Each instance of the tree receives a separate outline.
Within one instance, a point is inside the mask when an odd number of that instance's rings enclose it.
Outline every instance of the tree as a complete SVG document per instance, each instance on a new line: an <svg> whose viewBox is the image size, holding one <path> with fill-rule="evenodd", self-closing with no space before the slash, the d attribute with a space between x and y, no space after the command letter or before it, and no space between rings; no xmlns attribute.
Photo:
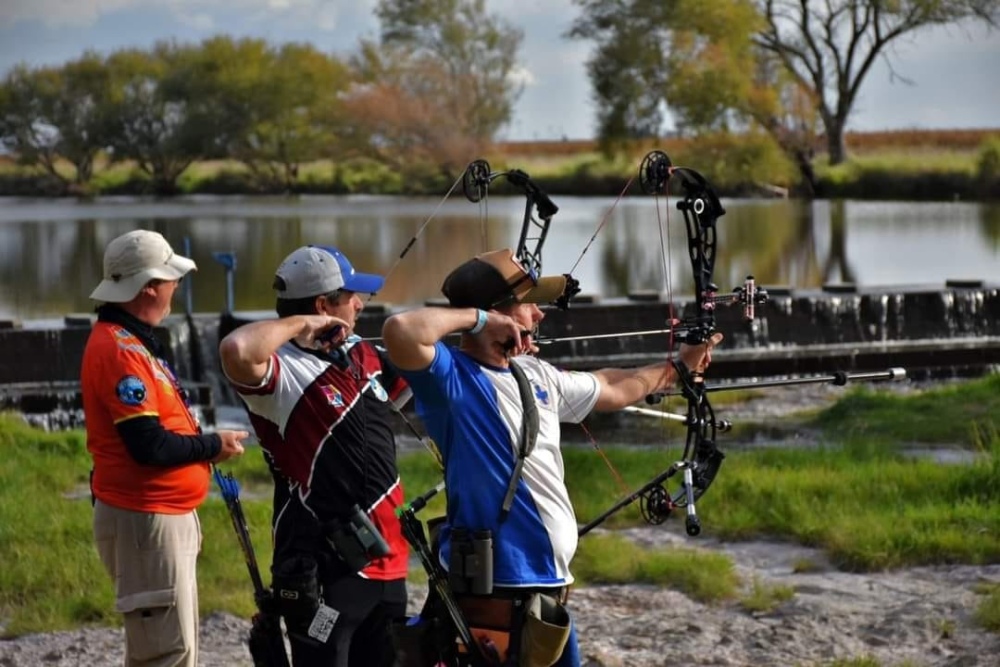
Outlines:
<svg viewBox="0 0 1000 667"><path fill-rule="evenodd" d="M863 81L879 55L892 62L886 47L900 37L928 26L954 23L969 20L981 20L994 27L1000 3L995 0L883 0L824 2L768 0L758 3L767 25L755 38L755 43L764 51L775 56L800 86L811 91L825 131L830 164L839 164L846 158L844 136L848 119Z"/></svg>
<svg viewBox="0 0 1000 667"><path fill-rule="evenodd" d="M195 54L192 47L183 47L164 42L157 44L151 52L129 49L116 52L109 57L108 66L112 76L116 124L111 143L113 160L118 161L134 161L137 167L151 178L153 191L159 194L171 194L177 191L177 179L192 162L212 153L215 127L206 124L193 113L191 67Z"/></svg>
<svg viewBox="0 0 1000 667"><path fill-rule="evenodd" d="M296 189L300 164L323 157L332 149L335 128L341 123L341 95L349 86L349 72L345 64L307 45L287 44L276 50L259 40L233 41L227 37L217 37L203 44L194 80L198 82L195 97L201 100L210 123L218 127L215 140L224 154L245 164L261 186L267 188L281 187L290 192Z"/></svg>
<svg viewBox="0 0 1000 667"><path fill-rule="evenodd" d="M111 95L110 80L102 58L92 53L87 54L58 68L53 67L30 69L24 66L16 67L8 76L3 86L0 105L0 133L4 146L17 153L22 163L41 166L47 173L72 190L84 193L93 175L95 158L108 144L112 119L108 102ZM61 160L73 167L73 176L68 176L59 168Z"/></svg>
<svg viewBox="0 0 1000 667"><path fill-rule="evenodd" d="M5 149L15 153L20 164L28 166L38 166L51 176L60 181L65 180L57 168L58 155L56 149L58 137L54 129L47 122L44 109L46 105L47 89L51 88L45 79L51 79L52 72L40 72L22 64L11 69L0 89L0 141Z"/></svg>
<svg viewBox="0 0 1000 667"><path fill-rule="evenodd" d="M363 122L363 130L370 133L370 149L385 157L396 151L418 153L445 167L468 162L478 147L492 140L500 129L509 122L521 88L514 75L523 34L498 17L486 13L484 0L380 0L375 11L381 23L380 44L363 41L352 62L359 83L348 98L353 117Z"/></svg>
<svg viewBox="0 0 1000 667"><path fill-rule="evenodd" d="M648 132L649 122L632 120L663 103L673 111L682 128L704 129L756 124L766 129L795 159L807 180L817 117L825 136L830 162L835 165L845 159L844 133L861 85L879 55L891 62L888 46L902 36L928 26L975 20L994 26L999 0L719 0L709 3L692 0L674 0L652 3L641 0L574 0L583 10L569 32L570 37L594 40L598 46L588 65L600 112L599 125L602 139L613 133ZM617 72L624 72L625 84L615 83ZM615 67L599 61L610 58Z"/></svg>
<svg viewBox="0 0 1000 667"><path fill-rule="evenodd" d="M367 41L352 61L358 82L344 98L346 112L351 121L340 135L338 142L343 154L370 157L399 171L412 172L430 166L447 171L463 166L479 153L490 139L469 129L474 123L466 114L467 108L456 109L450 102L449 92L452 82L446 70L431 58L414 58L409 50L398 47L382 47Z"/></svg>

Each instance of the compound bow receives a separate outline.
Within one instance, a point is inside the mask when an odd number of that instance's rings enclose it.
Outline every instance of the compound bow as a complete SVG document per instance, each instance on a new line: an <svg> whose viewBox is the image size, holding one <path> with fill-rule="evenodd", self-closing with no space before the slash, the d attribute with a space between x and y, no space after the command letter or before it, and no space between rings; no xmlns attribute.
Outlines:
<svg viewBox="0 0 1000 667"><path fill-rule="evenodd" d="M693 169L673 166L668 156L663 151L653 151L645 156L639 170L640 187L645 194L668 195L671 178L676 177L683 189L683 194L677 205L685 220L689 254L694 280L694 306L692 314L673 324L671 339L694 345L708 341L716 331L715 309L718 304L741 304L747 321L754 318L756 305L766 303L767 292L757 287L753 276L748 276L744 284L728 294L719 294L713 279L717 245L716 222L725 212L715 191L704 177ZM688 401L685 421L687 428L685 447L681 458L630 495L617 503L580 529L579 536L585 535L619 510L638 500L643 519L652 525L664 522L676 508L686 508L685 532L694 537L702 531L694 504L707 490L717 475L725 455L716 444L717 434L731 429L730 422L717 419L701 377L676 360L674 364L683 397ZM679 472L683 474L680 489L671 494L666 487L667 480ZM664 395L652 395L646 398L649 404L659 403Z"/></svg>
<svg viewBox="0 0 1000 667"><path fill-rule="evenodd" d="M656 150L646 155L641 162L638 175L641 190L648 195L669 195L671 182L678 183L681 197L675 206L684 217L694 284L694 303L689 315L678 321L671 318L666 329L630 333L635 336L668 332L672 341L695 345L707 342L716 332L715 310L717 305L740 305L746 321L755 319L756 306L766 303L768 296L751 275L730 293L720 293L713 279L717 245L717 220L726 213L716 192L704 176L690 168L673 165L665 152ZM717 419L708 396L711 392L735 389L747 385L705 386L702 377L674 361L680 387L679 394L687 400L686 415L669 415L688 426L682 457L579 529L579 536L585 535L623 508L638 501L642 518L649 524L660 525L678 508L686 510L685 531L692 537L701 533L701 524L696 512L696 502L708 489L718 474L725 456L716 441L718 434L731 430L730 421ZM488 197L489 185L502 176L525 196L525 208L515 256L528 271L537 276L542 275L542 253L553 216L560 210L526 172L516 169L494 173L486 160L476 160L470 164L445 197L461 182L464 194L470 202L477 203ZM827 376L754 383L756 387L825 382L841 386L850 380L898 380L905 377L905 370L896 368L885 372L849 374L841 372ZM567 272L567 289L554 305L565 310L580 289L578 281ZM610 209L574 265L578 264L610 216ZM678 472L682 475L679 488L671 492L666 485ZM665 394L647 396L647 404L659 403ZM575 337L569 339L539 339L540 343L583 338ZM622 192L623 196L631 184L631 179Z"/></svg>

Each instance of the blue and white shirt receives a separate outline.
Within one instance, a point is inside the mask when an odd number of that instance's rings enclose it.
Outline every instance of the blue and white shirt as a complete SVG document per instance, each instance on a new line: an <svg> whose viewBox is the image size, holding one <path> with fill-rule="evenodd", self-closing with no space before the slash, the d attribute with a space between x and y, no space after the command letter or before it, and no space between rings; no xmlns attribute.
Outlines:
<svg viewBox="0 0 1000 667"><path fill-rule="evenodd" d="M540 426L535 448L526 459L509 514L501 526L499 519L502 502L512 475L521 439L523 413L517 382L509 370L482 365L462 352L438 342L433 363L425 370L403 372L415 396L417 411L440 450L444 462L447 500L447 524L442 531L441 563L447 568L450 556L450 528L491 529L494 542L494 585L507 587L562 586L574 581L568 567L577 547L577 524L564 479L564 467L560 447L560 422L580 422L593 408L601 391L597 378L589 373L562 371L535 357L523 356L515 358L530 382L538 408Z"/></svg>

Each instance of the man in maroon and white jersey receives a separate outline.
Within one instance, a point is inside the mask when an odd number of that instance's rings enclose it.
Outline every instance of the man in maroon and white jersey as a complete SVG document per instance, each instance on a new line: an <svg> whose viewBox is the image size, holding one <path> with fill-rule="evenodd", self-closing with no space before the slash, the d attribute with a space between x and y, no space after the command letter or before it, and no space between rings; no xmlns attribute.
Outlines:
<svg viewBox="0 0 1000 667"><path fill-rule="evenodd" d="M277 318L240 326L220 342L222 369L243 400L275 480L273 525L274 551L272 574L275 598L288 628L294 664L344 667L393 665L394 657L390 632L392 621L405 616L408 548L393 511L405 501L396 463L390 412L409 398L408 386L386 361L383 351L353 335L353 328L364 303L359 295L376 293L383 285L383 277L356 272L344 255L334 247L304 246L291 253L276 270Z"/></svg>

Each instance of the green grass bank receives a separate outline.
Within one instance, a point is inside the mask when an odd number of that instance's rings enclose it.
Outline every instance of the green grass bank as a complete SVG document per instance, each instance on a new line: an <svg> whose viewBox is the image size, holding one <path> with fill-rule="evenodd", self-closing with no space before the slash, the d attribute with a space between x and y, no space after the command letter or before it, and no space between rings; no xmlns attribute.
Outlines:
<svg viewBox="0 0 1000 667"><path fill-rule="evenodd" d="M792 541L823 549L839 569L862 572L919 565L1000 563L1000 438L993 415L1000 414L1000 374L903 397L858 389L828 410L807 417L809 425L825 433L823 446L806 449L771 448L731 449L720 474L699 505L706 536L729 540L757 538ZM0 586L0 634L7 636L75 627L86 624L113 625L120 621L114 612L111 585L94 552L87 481L90 462L81 431L51 434L29 428L14 415L0 415ZM729 557L692 548L655 550L623 549L620 537L611 535L585 537L573 567L581 583L642 582L674 587L707 604L734 600L750 611L779 603L793 592L752 582L740 582ZM222 610L248 618L253 608L251 586L223 502L213 495L200 511L205 539L199 574L202 613ZM579 519L584 522L609 506L622 492L594 451L567 449L567 477ZM223 469L233 472L244 488L244 503L262 569L269 568L269 477L259 453L253 452ZM640 450L600 444L630 487L635 487L672 460L671 448ZM400 465L411 497L439 481L434 462L424 453L404 456ZM960 448L974 452L968 463L943 465L903 452L915 443ZM981 626L1000 633L1000 586L984 584L976 617ZM609 524L620 528L641 523L634 507L617 515ZM442 513L440 497L424 513L425 518Z"/></svg>
<svg viewBox="0 0 1000 667"><path fill-rule="evenodd" d="M766 136L721 134L695 139L669 139L638 143L613 158L600 153L594 141L501 143L469 159L486 158L495 170L524 169L548 194L566 196L617 196L636 174L642 157L651 149L666 150L674 163L699 170L723 196L774 196L775 192L805 193L796 166ZM811 162L816 175L815 197L893 200L1000 200L1000 131L941 131L857 134L848 136L849 160L831 167L821 152ZM322 160L301 165L292 194L346 195L351 194L441 196L450 188L458 172L415 163L396 169L368 158ZM85 185L69 187L37 168L21 166L7 158L0 158L0 196L131 195L152 194L150 177L129 163L110 164L99 158L94 176ZM206 194L225 195L288 194L283 183L260 181L239 161L196 161L178 177L175 195ZM72 168L65 164L59 173L72 180ZM494 194L505 193L505 184L499 181L494 185ZM636 183L629 192L639 195Z"/></svg>

